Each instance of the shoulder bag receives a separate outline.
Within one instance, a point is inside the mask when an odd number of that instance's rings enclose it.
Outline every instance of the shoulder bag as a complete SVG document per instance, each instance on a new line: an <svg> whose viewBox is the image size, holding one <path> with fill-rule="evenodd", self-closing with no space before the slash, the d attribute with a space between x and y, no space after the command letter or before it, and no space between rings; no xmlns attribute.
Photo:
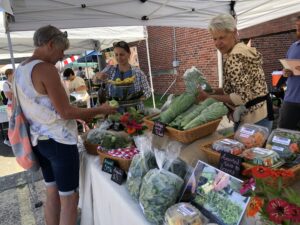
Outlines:
<svg viewBox="0 0 300 225"><path fill-rule="evenodd" d="M33 151L30 137L30 133L29 124L25 117L20 104L15 79L14 80L12 86L14 95L13 99L12 110L12 115L10 119L9 124L8 134L12 149L18 163L22 167L27 170L37 171L40 168L39 163Z"/></svg>

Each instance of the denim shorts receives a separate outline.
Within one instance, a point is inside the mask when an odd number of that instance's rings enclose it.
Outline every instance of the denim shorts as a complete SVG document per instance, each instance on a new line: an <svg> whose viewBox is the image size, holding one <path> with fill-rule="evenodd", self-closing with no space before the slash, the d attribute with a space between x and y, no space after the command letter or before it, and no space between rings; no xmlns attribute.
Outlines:
<svg viewBox="0 0 300 225"><path fill-rule="evenodd" d="M78 152L77 145L70 145L62 144L57 142L52 139L46 140L39 140L37 146L33 147L33 150L37 157L38 158L46 185L56 184L60 195L68 195L73 193L77 191L79 184L79 156Z"/></svg>

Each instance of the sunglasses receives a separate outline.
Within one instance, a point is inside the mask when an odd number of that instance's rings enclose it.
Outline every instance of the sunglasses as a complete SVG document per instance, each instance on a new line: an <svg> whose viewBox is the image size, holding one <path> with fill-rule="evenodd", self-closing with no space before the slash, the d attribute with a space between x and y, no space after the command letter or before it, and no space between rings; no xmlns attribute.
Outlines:
<svg viewBox="0 0 300 225"><path fill-rule="evenodd" d="M49 37L49 41L56 37L61 36L65 38L69 37L68 36L68 35L67 31L64 31L64 32L52 35L50 39Z"/></svg>
<svg viewBox="0 0 300 225"><path fill-rule="evenodd" d="M120 42L115 42L113 43L113 47L129 48L127 47L129 47L127 43L123 41L118 41Z"/></svg>

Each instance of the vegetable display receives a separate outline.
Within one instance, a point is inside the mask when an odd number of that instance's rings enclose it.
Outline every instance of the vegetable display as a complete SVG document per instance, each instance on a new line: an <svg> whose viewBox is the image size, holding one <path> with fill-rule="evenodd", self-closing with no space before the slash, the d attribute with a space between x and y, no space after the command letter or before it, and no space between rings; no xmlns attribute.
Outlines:
<svg viewBox="0 0 300 225"><path fill-rule="evenodd" d="M136 154L132 160L128 173L126 184L127 189L134 200L138 201L139 200L141 184L142 184L142 180L146 173L151 169L153 169L157 167L156 161L153 152L149 151L148 151L144 154Z"/></svg>
<svg viewBox="0 0 300 225"><path fill-rule="evenodd" d="M130 138L126 135L122 135L122 134L111 131L104 130L98 129L94 129L90 131L89 132L87 138L87 142L94 144L100 145L102 150L107 150L119 148L123 148L128 147L131 143L131 142Z"/></svg>
<svg viewBox="0 0 300 225"><path fill-rule="evenodd" d="M211 87L204 76L203 77L203 73L195 67L194 66L189 69L187 69L183 76L186 88L186 92L194 93L194 94L198 93L198 90L200 86L204 91L208 92L212 92L212 88Z"/></svg>
<svg viewBox="0 0 300 225"><path fill-rule="evenodd" d="M178 158L174 160L169 167L168 170L169 171L177 175L183 179L184 179L188 171L188 166L182 159Z"/></svg>
<svg viewBox="0 0 300 225"><path fill-rule="evenodd" d="M234 138L236 140L237 140L245 145L246 148L259 147L263 147L266 141L269 134L269 132L267 128L262 126L251 124L246 123L246 124L241 125L235 133Z"/></svg>
<svg viewBox="0 0 300 225"><path fill-rule="evenodd" d="M201 125L219 118L227 114L228 112L228 110L226 106L221 102L215 102L204 109L201 113L201 114L196 117L186 125L183 128L183 130L191 129L192 128Z"/></svg>
<svg viewBox="0 0 300 225"><path fill-rule="evenodd" d="M162 112L160 115L160 121L163 123L167 124L174 120L175 118L183 112L187 110L190 106L194 104L196 98L194 94L191 94L186 92L182 94L174 99L167 110Z"/></svg>
<svg viewBox="0 0 300 225"><path fill-rule="evenodd" d="M176 175L166 170L152 169L144 176L140 192L140 196L139 200L144 214L148 221L155 224L159 225L163 224L164 219L164 215L167 209L175 203L180 191L183 184L183 180Z"/></svg>
<svg viewBox="0 0 300 225"><path fill-rule="evenodd" d="M170 123L168 125L175 128L179 128L182 126L180 125L182 121L185 117L191 113L197 108L200 106L196 104L193 104L192 106L185 111L179 115Z"/></svg>
<svg viewBox="0 0 300 225"><path fill-rule="evenodd" d="M184 117L181 122L179 128L183 129L182 128L184 127L196 117L201 114L202 111L209 106L214 103L218 101L212 98L209 98L205 100L198 105L197 108Z"/></svg>
<svg viewBox="0 0 300 225"><path fill-rule="evenodd" d="M298 131L289 130L285 129L275 129L271 134L268 139L266 146L266 148L271 149L279 154L279 156L287 161L292 161L296 156L300 154L300 132Z"/></svg>

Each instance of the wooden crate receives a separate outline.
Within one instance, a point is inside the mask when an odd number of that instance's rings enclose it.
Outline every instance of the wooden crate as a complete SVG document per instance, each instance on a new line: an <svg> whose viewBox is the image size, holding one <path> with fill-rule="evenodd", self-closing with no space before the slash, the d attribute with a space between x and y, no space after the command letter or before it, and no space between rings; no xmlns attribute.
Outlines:
<svg viewBox="0 0 300 225"><path fill-rule="evenodd" d="M169 127L167 126L165 130L165 134L171 137L180 142L185 143L189 143L194 141L202 137L208 136L209 135L216 131L217 128L221 120L222 119L218 119L213 121L212 121L202 125L189 129L184 131L175 129L176 128ZM150 119L156 115L152 115L144 118L144 122L148 128L148 129L152 130L154 125L154 122Z"/></svg>

